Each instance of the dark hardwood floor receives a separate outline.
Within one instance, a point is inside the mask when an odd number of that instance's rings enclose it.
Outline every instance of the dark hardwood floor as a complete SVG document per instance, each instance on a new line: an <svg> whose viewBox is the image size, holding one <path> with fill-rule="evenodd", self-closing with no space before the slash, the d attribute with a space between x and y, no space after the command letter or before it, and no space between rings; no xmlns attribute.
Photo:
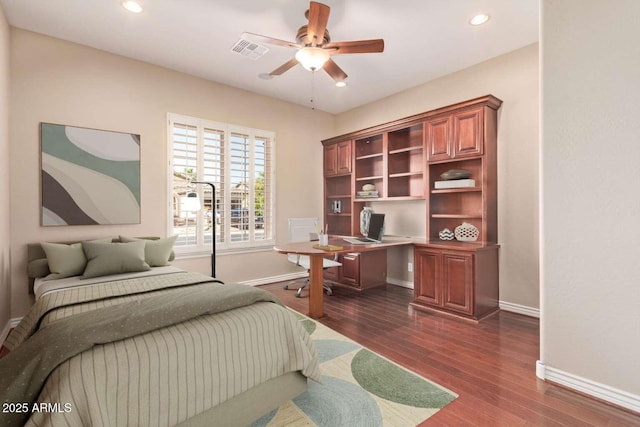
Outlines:
<svg viewBox="0 0 640 427"><path fill-rule="evenodd" d="M424 426L640 426L640 416L537 379L535 375L535 363L539 356L539 320L505 311L476 324L441 315L422 312L408 307L414 291L391 285L360 293L344 288L334 288L334 296L324 296L325 316L320 322L367 347L457 393L460 397L422 424ZM295 290L283 290L281 282L260 287L276 294L286 305L304 314L308 311L308 291L303 292L303 298L295 298Z"/></svg>

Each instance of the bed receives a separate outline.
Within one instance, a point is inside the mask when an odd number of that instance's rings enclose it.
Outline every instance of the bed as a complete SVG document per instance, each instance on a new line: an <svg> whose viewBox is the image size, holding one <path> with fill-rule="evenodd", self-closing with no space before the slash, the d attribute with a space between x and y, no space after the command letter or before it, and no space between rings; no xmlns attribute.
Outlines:
<svg viewBox="0 0 640 427"><path fill-rule="evenodd" d="M248 286L216 283L213 278L166 265L170 256L164 247L160 265L152 259L148 248L157 249L157 243L120 238L104 241L63 243L77 253L79 243L88 259L82 275L57 277L49 266L56 263L58 254L43 250L47 244L29 244L29 274L37 302L5 342L11 352L0 360L0 400L8 411L2 414L7 425L41 426L46 425L141 426L145 425L224 426L246 425L306 389L307 378L319 381L320 375L316 351L311 339L296 317L268 292ZM90 250L110 251L125 247L130 251L135 246L136 256L128 252L123 264L141 256L149 266L141 271L116 272L95 263L99 258Z"/></svg>

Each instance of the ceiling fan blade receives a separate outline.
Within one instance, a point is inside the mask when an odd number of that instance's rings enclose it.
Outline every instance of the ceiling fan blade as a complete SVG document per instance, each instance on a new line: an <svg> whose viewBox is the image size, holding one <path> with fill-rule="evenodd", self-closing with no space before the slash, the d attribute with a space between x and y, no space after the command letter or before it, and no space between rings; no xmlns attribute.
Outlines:
<svg viewBox="0 0 640 427"><path fill-rule="evenodd" d="M332 55L339 54L369 53L384 52L384 39L373 39L371 40L350 41L342 42L335 42L329 43L322 48L330 50Z"/></svg>
<svg viewBox="0 0 640 427"><path fill-rule="evenodd" d="M292 68L299 63L298 62L294 57L287 62L282 65L271 72L271 73L268 74L272 76L277 76L282 74Z"/></svg>
<svg viewBox="0 0 640 427"><path fill-rule="evenodd" d="M311 1L310 4L308 19L307 42L311 44L314 48L318 44L322 44L329 17L330 10L329 6L316 2Z"/></svg>
<svg viewBox="0 0 640 427"><path fill-rule="evenodd" d="M260 44L269 44L281 46L297 48L302 48L299 44L292 42L287 41L251 33L245 32L241 34L241 38Z"/></svg>
<svg viewBox="0 0 640 427"><path fill-rule="evenodd" d="M323 67L324 69L336 82L343 81L348 77L346 73L330 58L325 63Z"/></svg>

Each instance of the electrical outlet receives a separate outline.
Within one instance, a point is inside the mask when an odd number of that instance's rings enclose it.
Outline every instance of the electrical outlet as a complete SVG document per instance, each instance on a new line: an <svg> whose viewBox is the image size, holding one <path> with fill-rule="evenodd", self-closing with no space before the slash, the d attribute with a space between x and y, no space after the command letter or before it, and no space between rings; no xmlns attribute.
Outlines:
<svg viewBox="0 0 640 427"><path fill-rule="evenodd" d="M408 272L413 272L413 263L409 262L408 265Z"/></svg>

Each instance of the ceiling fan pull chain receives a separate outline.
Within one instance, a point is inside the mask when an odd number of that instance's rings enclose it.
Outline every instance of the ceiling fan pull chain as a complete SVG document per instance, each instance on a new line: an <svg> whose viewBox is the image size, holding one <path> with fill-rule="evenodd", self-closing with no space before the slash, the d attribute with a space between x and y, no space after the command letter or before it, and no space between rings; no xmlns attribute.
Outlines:
<svg viewBox="0 0 640 427"><path fill-rule="evenodd" d="M311 88L311 100L310 98L311 108L313 110L315 110L314 99L315 78L315 70L312 71Z"/></svg>

